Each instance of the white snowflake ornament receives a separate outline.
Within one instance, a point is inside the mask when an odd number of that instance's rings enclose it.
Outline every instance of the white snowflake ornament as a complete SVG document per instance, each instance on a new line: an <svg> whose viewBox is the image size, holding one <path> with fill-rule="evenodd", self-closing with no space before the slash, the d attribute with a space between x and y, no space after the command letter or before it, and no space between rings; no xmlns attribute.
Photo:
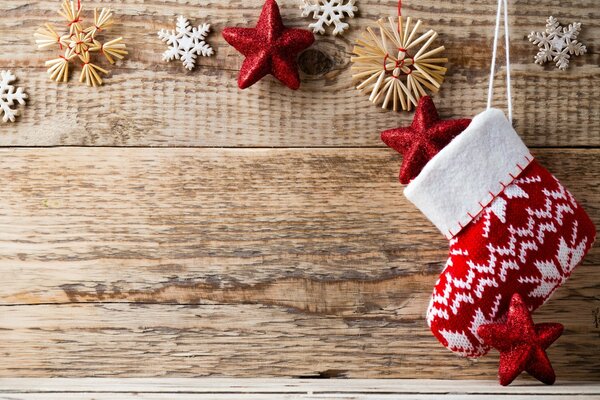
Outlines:
<svg viewBox="0 0 600 400"><path fill-rule="evenodd" d="M312 13L313 17L317 22L309 24L309 27L314 33L325 34L325 25L330 26L333 22L334 26L333 35L342 34L350 25L341 20L347 16L352 19L355 13L358 9L354 4L356 0L348 0L345 4L343 0L317 0L317 4L311 2L315 0L305 0L305 4L302 10L302 16L307 17Z"/></svg>
<svg viewBox="0 0 600 400"><path fill-rule="evenodd" d="M581 55L587 52L586 46L576 40L581 28L581 23L573 23L568 25L568 27L562 27L557 20L551 15L547 20L545 32L532 32L527 36L531 42L540 48L534 59L540 65L550 61L554 61L560 70L564 70L569 66L570 55Z"/></svg>
<svg viewBox="0 0 600 400"><path fill-rule="evenodd" d="M9 71L0 71L0 115L2 115L3 122L14 122L15 118L18 114L18 109L12 107L17 103L24 105L28 96L24 93L22 88L16 88L11 83L15 81L16 77Z"/></svg>
<svg viewBox="0 0 600 400"><path fill-rule="evenodd" d="M191 27L187 17L179 16L177 21L175 30L169 30L161 29L158 33L159 38L170 46L168 50L163 53L163 61L170 61L176 59L182 61L184 66L189 70L194 69L197 56L211 56L214 52L211 46L205 41L210 29L210 25L205 23L196 27Z"/></svg>

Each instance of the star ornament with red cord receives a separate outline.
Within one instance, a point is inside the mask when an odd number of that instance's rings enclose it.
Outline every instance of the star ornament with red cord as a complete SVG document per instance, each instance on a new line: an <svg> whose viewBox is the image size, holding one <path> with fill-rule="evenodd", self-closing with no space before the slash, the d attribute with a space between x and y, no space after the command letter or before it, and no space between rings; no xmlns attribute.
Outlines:
<svg viewBox="0 0 600 400"><path fill-rule="evenodd" d="M240 89L244 89L254 84L268 74L271 74L289 88L295 90L299 88L300 84L297 61L297 57L299 53L312 45L315 39L313 33L304 29L286 28L283 24L278 5L275 0L266 0L257 24L255 28L225 28L222 33L225 40L246 57L238 77L238 85Z"/></svg>
<svg viewBox="0 0 600 400"><path fill-rule="evenodd" d="M394 149L403 155L403 161L400 172L400 180L401 184L407 184L418 175L427 163L470 124L471 119L441 120L432 99L428 96L424 96L419 101L412 123L409 127L403 127L382 131L381 138L386 145Z"/></svg>
<svg viewBox="0 0 600 400"><path fill-rule="evenodd" d="M545 384L553 384L555 380L555 374L545 351L563 332L563 325L556 323L546 323L534 324L526 305L518 293L515 293L512 298L507 315L506 323L496 323L483 325L478 328L478 334L486 344L497 349L500 353L499 376L500 384L504 386L509 385L523 370Z"/></svg>

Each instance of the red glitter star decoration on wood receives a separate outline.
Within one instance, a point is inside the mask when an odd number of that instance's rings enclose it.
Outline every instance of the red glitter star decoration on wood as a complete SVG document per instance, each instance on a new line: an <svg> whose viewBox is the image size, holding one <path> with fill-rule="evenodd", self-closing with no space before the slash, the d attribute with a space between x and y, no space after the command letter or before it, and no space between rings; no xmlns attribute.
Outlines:
<svg viewBox="0 0 600 400"><path fill-rule="evenodd" d="M419 102L411 126L387 130L381 133L381 138L386 145L394 149L403 155L403 161L400 171L400 180L401 184L407 184L419 174L428 161L438 153L470 124L471 119L441 120L432 99L428 96L423 96Z"/></svg>
<svg viewBox="0 0 600 400"><path fill-rule="evenodd" d="M258 22L255 28L225 28L222 33L225 40L246 57L238 77L238 86L242 89L249 87L267 75L271 74L289 88L295 90L299 88L300 84L297 61L298 54L313 44L315 39L312 32L302 29L286 28L283 24L278 5L275 0L266 0Z"/></svg>
<svg viewBox="0 0 600 400"><path fill-rule="evenodd" d="M478 334L486 344L497 349L500 353L499 378L500 384L504 386L509 385L521 372L525 371L540 381L546 384L553 384L555 380L555 374L545 351L551 344L559 338L563 331L563 325L556 323L542 323L534 325L528 309L519 294L513 294L507 315L507 321L503 324L496 323L483 325L478 328Z"/></svg>

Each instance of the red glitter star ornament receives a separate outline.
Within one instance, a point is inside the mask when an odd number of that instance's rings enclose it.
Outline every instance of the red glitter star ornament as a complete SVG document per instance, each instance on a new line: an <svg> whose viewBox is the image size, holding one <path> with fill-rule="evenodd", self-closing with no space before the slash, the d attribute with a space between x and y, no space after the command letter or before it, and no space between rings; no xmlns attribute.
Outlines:
<svg viewBox="0 0 600 400"><path fill-rule="evenodd" d="M222 33L225 40L246 57L238 77L238 86L242 89L249 87L270 73L285 85L294 90L298 89L300 85L300 80L298 72L297 57L299 53L312 45L315 39L312 32L302 29L286 28L283 24L278 5L275 0L266 0L258 22L255 28L225 28Z"/></svg>
<svg viewBox="0 0 600 400"><path fill-rule="evenodd" d="M400 173L400 180L401 184L407 184L419 174L428 161L438 153L470 124L471 119L441 120L430 96L423 96L419 102L411 126L387 130L381 133L381 138L385 144L394 149L403 155L403 161Z"/></svg>
<svg viewBox="0 0 600 400"><path fill-rule="evenodd" d="M555 380L555 374L545 351L563 333L563 325L556 323L542 323L534 325L528 309L520 295L516 292L512 297L507 316L507 321L503 324L496 323L483 325L478 328L478 333L484 343L497 349L500 353L499 376L500 384L504 386L509 385L523 370L545 384L553 384Z"/></svg>

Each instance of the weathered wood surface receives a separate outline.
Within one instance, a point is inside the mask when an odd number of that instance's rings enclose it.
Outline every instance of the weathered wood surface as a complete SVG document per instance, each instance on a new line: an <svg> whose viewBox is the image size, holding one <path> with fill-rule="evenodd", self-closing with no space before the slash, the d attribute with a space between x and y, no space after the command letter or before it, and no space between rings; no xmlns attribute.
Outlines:
<svg viewBox="0 0 600 400"><path fill-rule="evenodd" d="M381 111L353 89L349 61L354 41L365 28L381 17L396 13L395 2L360 0L358 17L352 20L350 32L342 37L318 36L316 45L300 59L303 83L300 91L292 93L269 77L247 91L238 91L236 84L237 70L244 59L219 35L224 27L254 25L263 1L140 0L84 1L88 14L94 6L111 6L118 21L108 34L124 36L132 54L113 71L103 88L91 90L73 81L70 85L59 85L49 80L44 71L43 62L57 55L54 51L36 51L32 33L46 22L61 22L58 14L59 0L1 0L0 5L0 68L14 69L30 96L29 104L18 124L0 126L0 145L39 146L71 145L84 146L264 146L295 147L348 146L381 146L379 131L408 122L411 114ZM516 127L530 146L600 146L600 104L597 100L600 84L599 58L596 49L600 40L600 13L597 0L561 1L510 2L515 118ZM404 14L423 19L426 27L436 29L449 57L449 75L436 99L441 112L447 116L470 117L484 109L485 103L496 2L475 0L457 1L418 0L404 2ZM538 48L527 41L526 36L531 30L543 30L548 15L554 15L564 22L581 21L584 28L579 38L588 46L589 54L573 58L569 72L558 71L552 66L542 67L531 62ZM165 47L155 34L160 28L173 28L175 17L180 14L190 17L193 23L210 22L214 30L208 39L217 52L213 58L201 57L196 71L188 72L177 62L165 63L160 60ZM311 20L300 17L301 0L280 0L283 17L289 26L306 27ZM506 105L502 70L496 83L498 106Z"/></svg>
<svg viewBox="0 0 600 400"><path fill-rule="evenodd" d="M380 143L378 131L409 122L412 114L381 111L353 89L348 62L355 38L377 18L395 14L395 3L364 0L349 32L343 37L319 36L316 46L300 57L303 87L293 94L268 77L247 91L238 91L235 77L243 59L220 36L223 27L253 25L263 0L216 2L193 0L119 0L83 1L89 13L94 6L112 6L118 20L109 35L124 36L131 52L97 91L74 82L59 86L48 79L42 63L56 53L34 50L33 32L45 22L58 22L59 0L1 0L0 5L0 69L13 69L31 98L17 124L0 124L0 282L0 377L179 376L410 378L490 379L496 372L496 354L474 362L457 358L438 344L425 325L424 314L431 288L445 259L446 241L422 215L407 203L396 180L400 158ZM596 223L600 222L600 181L600 73L597 44L600 39L600 4L595 0L560 2L546 1L511 3L515 124L524 139L585 206ZM470 117L485 107L495 1L404 1L404 14L424 19L426 26L437 30L450 58L448 78L436 100L443 116ZM538 321L561 321L567 332L549 352L560 379L600 381L600 253L595 247L563 288L535 316ZM530 30L542 30L548 15L585 24L580 36L590 53L573 59L568 73L532 64L536 48L525 39ZM166 64L160 60L164 46L155 35L160 28L172 28L177 14L188 15L193 23L211 22L215 58L201 58L196 71L188 72L177 62ZM142 398L135 394L106 392L44 393L42 383L39 392L15 391L0 399ZM239 398L236 394L205 394L192 390L188 393L144 393L144 399ZM281 0L283 18L291 26L306 26L310 21L299 16L300 1ZM503 70L496 81L498 106L505 106ZM376 398L415 398L400 387ZM362 393L345 391L337 398L362 398ZM580 387L571 386L560 395L573 396ZM496 396L508 392L473 392L481 396ZM420 398L438 398L437 391Z"/></svg>
<svg viewBox="0 0 600 400"><path fill-rule="evenodd" d="M496 354L477 361L459 359L440 346L427 329L424 314L431 288L445 260L446 241L403 197L397 180L398 156L386 149L220 149L25 148L0 150L0 169L5 177L0 197L0 268L3 282L0 289L0 376L268 376L489 378L496 375ZM560 320L568 331L549 352L559 377L565 379L600 380L598 340L600 253L594 248L569 282L536 315L536 320ZM600 221L598 182L600 149L540 150L535 152L586 207L594 221Z"/></svg>
<svg viewBox="0 0 600 400"><path fill-rule="evenodd" d="M13 400L112 400L117 399L229 400L333 399L374 400L438 400L442 395L444 399L470 399L489 400L501 398L509 398L513 400L530 399L563 399L584 398L588 400L600 399L600 384L590 382L558 382L553 386L546 386L532 383L502 388L492 381L390 380L352 380L264 379L224 379L220 378L196 379L179 378L127 379L0 379L0 399Z"/></svg>

